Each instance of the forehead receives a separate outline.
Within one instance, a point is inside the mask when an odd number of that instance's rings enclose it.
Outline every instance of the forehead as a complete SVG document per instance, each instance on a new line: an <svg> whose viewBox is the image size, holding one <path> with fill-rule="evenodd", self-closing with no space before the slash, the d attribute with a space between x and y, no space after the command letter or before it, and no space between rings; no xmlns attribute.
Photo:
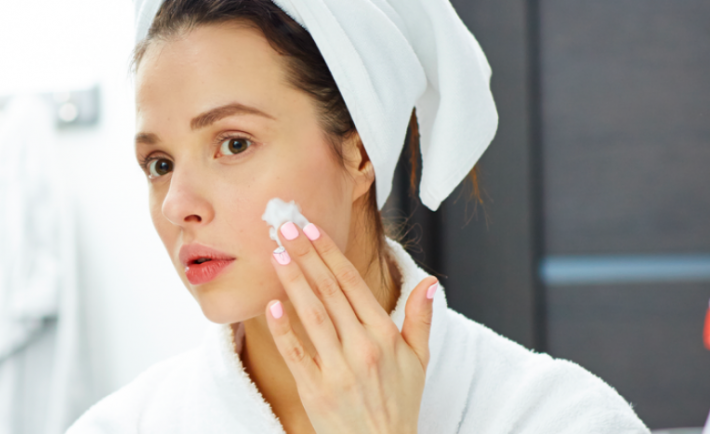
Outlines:
<svg viewBox="0 0 710 434"><path fill-rule="evenodd" d="M147 122L153 117L186 117L228 101L238 101L243 104L258 107L270 106L279 101L283 95L288 94L282 57L271 46L259 29L242 23L231 23L200 26L186 33L170 39L152 41L146 50L136 72L136 113L139 123Z"/></svg>

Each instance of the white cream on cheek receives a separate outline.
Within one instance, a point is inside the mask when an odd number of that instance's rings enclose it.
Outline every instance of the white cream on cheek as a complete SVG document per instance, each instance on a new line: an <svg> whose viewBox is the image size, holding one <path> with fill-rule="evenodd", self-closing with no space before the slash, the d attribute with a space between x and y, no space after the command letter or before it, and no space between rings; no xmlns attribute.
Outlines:
<svg viewBox="0 0 710 434"><path fill-rule="evenodd" d="M262 218L267 224L271 226L269 230L269 235L272 240L276 241L280 248L284 248L277 235L277 229L286 222L291 221L302 228L310 223L301 212L298 204L294 201L286 202L279 198L273 198L268 203Z"/></svg>

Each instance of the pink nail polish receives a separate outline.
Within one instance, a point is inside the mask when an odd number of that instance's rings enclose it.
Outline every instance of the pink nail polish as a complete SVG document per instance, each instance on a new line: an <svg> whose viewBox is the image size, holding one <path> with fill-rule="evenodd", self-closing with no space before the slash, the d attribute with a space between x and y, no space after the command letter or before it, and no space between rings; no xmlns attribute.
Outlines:
<svg viewBox="0 0 710 434"><path fill-rule="evenodd" d="M310 223L304 227L303 231L309 239L313 241L314 240L318 239L320 236L320 232L314 224Z"/></svg>
<svg viewBox="0 0 710 434"><path fill-rule="evenodd" d="M283 225L282 225L280 230L284 237L288 240L292 240L298 237L299 234L298 229L294 223L292 222L288 222Z"/></svg>
<svg viewBox="0 0 710 434"><path fill-rule="evenodd" d="M282 247L279 247L273 251L273 255L278 263L282 265L284 265L289 264L291 260L290 256L286 250L286 249Z"/></svg>
<svg viewBox="0 0 710 434"><path fill-rule="evenodd" d="M428 299L433 299L436 292L440 283L436 282L427 289L426 295Z"/></svg>
<svg viewBox="0 0 710 434"><path fill-rule="evenodd" d="M279 319L283 314L283 309L282 305L280 301L277 301L277 302L271 305L270 307L270 311L273 317L277 319Z"/></svg>

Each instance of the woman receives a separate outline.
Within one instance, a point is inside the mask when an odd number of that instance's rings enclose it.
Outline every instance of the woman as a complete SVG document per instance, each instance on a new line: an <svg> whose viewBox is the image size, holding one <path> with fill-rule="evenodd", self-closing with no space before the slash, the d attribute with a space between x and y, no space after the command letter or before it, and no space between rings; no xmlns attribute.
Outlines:
<svg viewBox="0 0 710 434"><path fill-rule="evenodd" d="M68 432L147 433L484 433L648 433L629 405L610 387L575 364L533 353L449 309L436 279L424 273L398 243L385 236L379 211L389 193L393 171L407 127L416 132L415 104L421 115L423 161L420 197L434 210L471 169L492 138L498 121L487 84L491 72L477 44L445 0L340 1L336 0L246 0L169 0L139 3L139 37L145 19L151 26L135 50L137 121L136 153L149 181L151 217L182 280L208 319L218 325L203 347L158 364L89 410ZM262 214L272 197L297 202L311 223L301 228L289 221L277 231L285 252L268 237Z"/></svg>

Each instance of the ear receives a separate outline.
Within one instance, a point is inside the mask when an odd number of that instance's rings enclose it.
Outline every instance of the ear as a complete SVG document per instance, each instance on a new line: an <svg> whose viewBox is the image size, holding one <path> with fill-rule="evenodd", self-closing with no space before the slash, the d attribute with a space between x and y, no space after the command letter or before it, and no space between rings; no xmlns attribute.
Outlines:
<svg viewBox="0 0 710 434"><path fill-rule="evenodd" d="M356 132L343 143L343 153L346 170L353 181L353 192L352 201L354 202L368 192L375 179L374 167L366 151L358 133Z"/></svg>

